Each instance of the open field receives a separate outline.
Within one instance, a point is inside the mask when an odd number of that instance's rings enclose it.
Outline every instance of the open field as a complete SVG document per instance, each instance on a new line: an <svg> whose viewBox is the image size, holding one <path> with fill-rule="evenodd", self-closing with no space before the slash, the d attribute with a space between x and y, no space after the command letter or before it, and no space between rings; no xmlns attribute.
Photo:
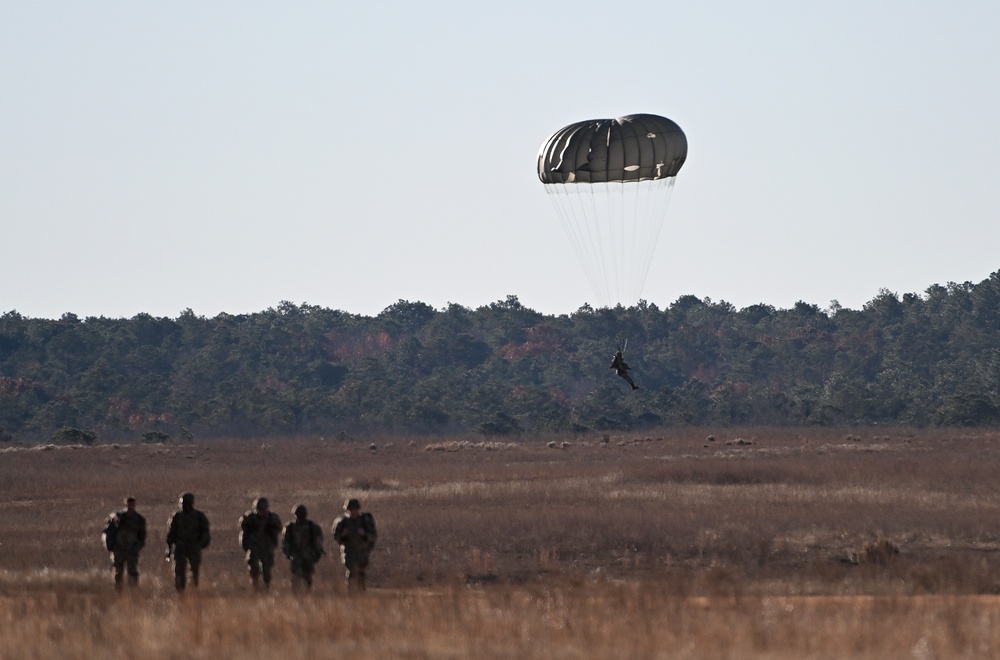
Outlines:
<svg viewBox="0 0 1000 660"><path fill-rule="evenodd" d="M320 440L218 441L187 444L4 448L0 456L0 657L331 657L335 655L418 657L927 657L995 657L1000 655L1000 490L1000 433L991 431L879 429L677 429L648 434L535 439L501 442L376 437L374 445ZM266 495L285 521L293 505L302 501L327 533L346 496L357 496L379 521L380 539L373 557L368 594L348 599L329 539L314 593L298 599L288 589L288 563L279 558L275 589L266 597L251 594L237 540L237 519L257 495ZM177 598L162 554L165 523L182 491L191 490L214 527L199 593ZM138 590L119 597L113 592L99 535L102 521L127 493L135 496L151 527Z"/></svg>

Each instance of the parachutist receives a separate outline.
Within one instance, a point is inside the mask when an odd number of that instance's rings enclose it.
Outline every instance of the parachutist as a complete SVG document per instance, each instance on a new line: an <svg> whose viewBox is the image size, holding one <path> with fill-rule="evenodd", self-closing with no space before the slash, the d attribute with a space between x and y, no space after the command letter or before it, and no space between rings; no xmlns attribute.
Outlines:
<svg viewBox="0 0 1000 660"><path fill-rule="evenodd" d="M639 389L638 387L628 373L630 368L624 360L621 349L616 353L610 366L611 369L615 370L618 376L626 380L633 390Z"/></svg>

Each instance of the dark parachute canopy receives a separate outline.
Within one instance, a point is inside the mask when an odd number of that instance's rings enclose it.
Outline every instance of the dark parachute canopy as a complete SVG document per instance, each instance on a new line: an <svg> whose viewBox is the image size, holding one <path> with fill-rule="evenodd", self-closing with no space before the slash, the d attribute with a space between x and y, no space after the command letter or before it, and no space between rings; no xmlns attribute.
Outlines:
<svg viewBox="0 0 1000 660"><path fill-rule="evenodd" d="M687 142L685 134L675 122L662 116L647 114L635 114L612 119L587 120L571 124L554 133L541 147L538 157L538 175L543 184L619 182L657 180L675 176L683 165L687 155Z"/></svg>
<svg viewBox="0 0 1000 660"><path fill-rule="evenodd" d="M607 306L635 304L640 299L650 269L676 177L687 157L687 138L678 125L665 117L648 114L635 114L612 119L589 120L567 125L547 139L538 152L537 173L589 281L597 303Z"/></svg>

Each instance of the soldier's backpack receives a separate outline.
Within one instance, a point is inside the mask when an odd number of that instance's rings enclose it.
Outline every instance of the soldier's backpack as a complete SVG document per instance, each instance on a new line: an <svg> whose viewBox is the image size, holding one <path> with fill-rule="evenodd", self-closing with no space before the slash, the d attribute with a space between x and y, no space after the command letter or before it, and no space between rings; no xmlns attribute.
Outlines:
<svg viewBox="0 0 1000 660"><path fill-rule="evenodd" d="M106 521L105 525L102 532L102 538L105 546L108 551L113 551L115 546L118 528L116 523L117 521L117 514L111 514Z"/></svg>
<svg viewBox="0 0 1000 660"><path fill-rule="evenodd" d="M360 514L361 524L367 534L367 546L369 551L374 547L377 535L375 520L372 514L367 512L365 512Z"/></svg>
<svg viewBox="0 0 1000 660"><path fill-rule="evenodd" d="M313 521L309 521L310 541L310 548L314 562L319 562L325 552L323 548L322 537L322 530L320 526Z"/></svg>

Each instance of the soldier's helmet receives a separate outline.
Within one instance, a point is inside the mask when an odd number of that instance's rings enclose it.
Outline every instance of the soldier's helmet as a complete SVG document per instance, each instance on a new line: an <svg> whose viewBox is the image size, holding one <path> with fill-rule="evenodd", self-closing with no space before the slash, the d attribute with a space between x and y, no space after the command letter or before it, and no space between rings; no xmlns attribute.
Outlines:
<svg viewBox="0 0 1000 660"><path fill-rule="evenodd" d="M298 504L293 508L292 512L294 516L299 517L305 518L308 514L306 506L302 504Z"/></svg>
<svg viewBox="0 0 1000 660"><path fill-rule="evenodd" d="M350 498L345 504L345 509L351 509L353 508L360 509L361 506L359 500L354 498Z"/></svg>
<svg viewBox="0 0 1000 660"><path fill-rule="evenodd" d="M180 497L180 502L182 506L190 507L194 505L194 495L189 492L185 492Z"/></svg>
<svg viewBox="0 0 1000 660"><path fill-rule="evenodd" d="M254 502L254 510L259 511L266 511L269 507L269 503L267 497L257 497Z"/></svg>

